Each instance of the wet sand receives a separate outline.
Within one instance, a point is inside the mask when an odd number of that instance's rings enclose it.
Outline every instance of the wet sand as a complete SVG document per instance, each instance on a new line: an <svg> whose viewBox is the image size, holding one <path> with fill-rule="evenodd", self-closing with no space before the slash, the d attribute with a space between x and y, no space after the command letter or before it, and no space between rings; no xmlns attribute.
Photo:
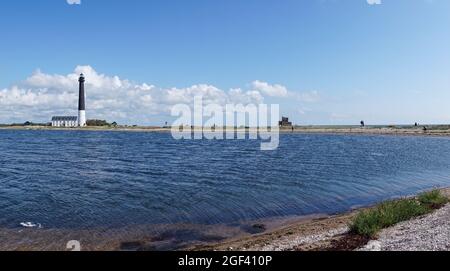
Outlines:
<svg viewBox="0 0 450 271"><path fill-rule="evenodd" d="M292 224L286 225L275 230L261 234L239 238L230 239L224 242L208 245L193 246L188 250L201 251L274 251L313 250L319 250L323 247L335 237L345 233L348 229L347 225L357 213L356 211L346 213L337 215L311 219Z"/></svg>
<svg viewBox="0 0 450 271"><path fill-rule="evenodd" d="M136 225L120 228L65 229L58 229L46 228L45 226L32 228L19 227L12 229L0 229L0 251L62 251L67 250L67 242L74 240L79 241L83 251L119 251L123 250L140 251L152 251L185 250L195 246L207 246L208 244L222 242L231 238L244 238L265 232L275 230L286 225L296 224L320 216L316 216L275 218L227 224L202 225L198 224Z"/></svg>

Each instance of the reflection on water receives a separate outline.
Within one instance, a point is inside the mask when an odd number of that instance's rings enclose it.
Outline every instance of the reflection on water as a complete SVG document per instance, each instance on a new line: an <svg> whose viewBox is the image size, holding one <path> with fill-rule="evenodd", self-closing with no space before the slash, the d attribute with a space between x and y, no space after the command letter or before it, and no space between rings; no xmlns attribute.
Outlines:
<svg viewBox="0 0 450 271"><path fill-rule="evenodd" d="M175 141L166 133L96 132L74 131L21 131L1 130L0 135L0 228L16 231L22 229L21 222L42 225L42 230L79 231L105 228L109 230L148 225L231 225L253 220L275 217L298 216L320 213L334 213L393 197L411 194L423 189L450 185L450 138L284 134L280 137L280 148L276 151L262 152L258 141ZM192 232L180 230L173 239L184 241L179 235L195 239L203 239ZM212 235L211 239L218 239L217 235Z"/></svg>

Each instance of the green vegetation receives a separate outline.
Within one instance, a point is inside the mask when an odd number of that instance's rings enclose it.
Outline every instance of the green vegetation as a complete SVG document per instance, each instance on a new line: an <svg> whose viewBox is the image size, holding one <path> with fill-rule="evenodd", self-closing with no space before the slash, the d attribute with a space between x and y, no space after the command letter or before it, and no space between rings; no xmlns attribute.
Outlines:
<svg viewBox="0 0 450 271"><path fill-rule="evenodd" d="M86 124L88 125L86 126L109 126L109 123L105 120L100 120L94 119L92 120L87 120Z"/></svg>
<svg viewBox="0 0 450 271"><path fill-rule="evenodd" d="M18 123L4 124L0 124L0 127L35 127L39 126L40 127L51 126L51 123L36 123L28 121L27 121L23 123Z"/></svg>
<svg viewBox="0 0 450 271"><path fill-rule="evenodd" d="M359 213L351 222L350 229L352 233L371 238L376 236L379 231L383 229L394 225L400 222L408 220L431 212L442 207L449 202L448 198L443 195L439 190L434 190L429 192L423 193L416 198L384 202L373 208Z"/></svg>
<svg viewBox="0 0 450 271"><path fill-rule="evenodd" d="M87 126L96 127L102 127L106 126L111 127L116 127L119 125L115 122L111 123L109 123L105 120L91 119L93 120L87 120Z"/></svg>
<svg viewBox="0 0 450 271"><path fill-rule="evenodd" d="M434 190L429 192L423 193L418 196L418 201L427 208L431 210L438 209L442 208L445 205L449 202L449 199L443 195L442 194L439 190Z"/></svg>
<svg viewBox="0 0 450 271"><path fill-rule="evenodd" d="M351 232L368 237L374 237L381 229L389 227L401 222L427 213L427 209L417 201L412 199L405 199L403 200L385 202L370 210L364 211L359 214L353 219L351 227Z"/></svg>

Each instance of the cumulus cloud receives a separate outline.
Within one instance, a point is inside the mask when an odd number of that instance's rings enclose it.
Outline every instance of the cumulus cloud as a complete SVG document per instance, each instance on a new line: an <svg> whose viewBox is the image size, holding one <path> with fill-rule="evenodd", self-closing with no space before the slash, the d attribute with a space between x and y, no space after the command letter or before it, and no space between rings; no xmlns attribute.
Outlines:
<svg viewBox="0 0 450 271"><path fill-rule="evenodd" d="M382 0L367 0L367 3L370 5L380 5L382 4Z"/></svg>
<svg viewBox="0 0 450 271"><path fill-rule="evenodd" d="M283 97L287 100L300 102L315 102L319 97L318 92L289 92L285 86L259 81L254 81L249 89L235 88L227 90L223 90L215 86L207 84L198 84L187 87L160 88L148 83L138 83L115 76L111 76L100 73L90 66L77 66L72 73L66 75L50 74L37 70L19 84L0 90L0 123L19 122L28 120L35 121L48 121L52 115L76 115L78 102L78 78L82 72L86 78L86 89L88 118L97 118L127 124L153 124L164 119L169 119L172 106L180 103L192 105L195 95L202 95L205 104L215 103L220 105L231 104L259 104L271 97ZM299 99L291 99L295 96Z"/></svg>
<svg viewBox="0 0 450 271"><path fill-rule="evenodd" d="M70 5L80 5L81 4L81 0L67 0L67 3Z"/></svg>
<svg viewBox="0 0 450 271"><path fill-rule="evenodd" d="M266 82L264 82L257 80L252 83L252 88L253 86L254 90L259 91L264 94L268 96L275 97L285 97L288 95L288 91L286 87L278 84L272 85Z"/></svg>

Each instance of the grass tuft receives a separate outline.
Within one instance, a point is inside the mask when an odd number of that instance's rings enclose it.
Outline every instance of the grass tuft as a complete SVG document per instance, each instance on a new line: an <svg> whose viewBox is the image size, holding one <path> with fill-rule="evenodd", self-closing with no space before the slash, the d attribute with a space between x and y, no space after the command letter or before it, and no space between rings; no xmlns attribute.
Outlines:
<svg viewBox="0 0 450 271"><path fill-rule="evenodd" d="M443 195L442 195L441 191L437 190L427 192L423 193L418 196L418 200L422 205L426 206L430 209L439 209L441 208L448 203L449 203L449 199Z"/></svg>
<svg viewBox="0 0 450 271"><path fill-rule="evenodd" d="M449 202L448 198L442 195L442 194L438 189L418 195L417 199L404 199L393 201L389 201L382 203L371 209L360 212L352 221L350 225L351 234L352 233L371 238L375 237L380 230L390 227L400 222L409 220L411 219L431 212L435 209L439 209Z"/></svg>

